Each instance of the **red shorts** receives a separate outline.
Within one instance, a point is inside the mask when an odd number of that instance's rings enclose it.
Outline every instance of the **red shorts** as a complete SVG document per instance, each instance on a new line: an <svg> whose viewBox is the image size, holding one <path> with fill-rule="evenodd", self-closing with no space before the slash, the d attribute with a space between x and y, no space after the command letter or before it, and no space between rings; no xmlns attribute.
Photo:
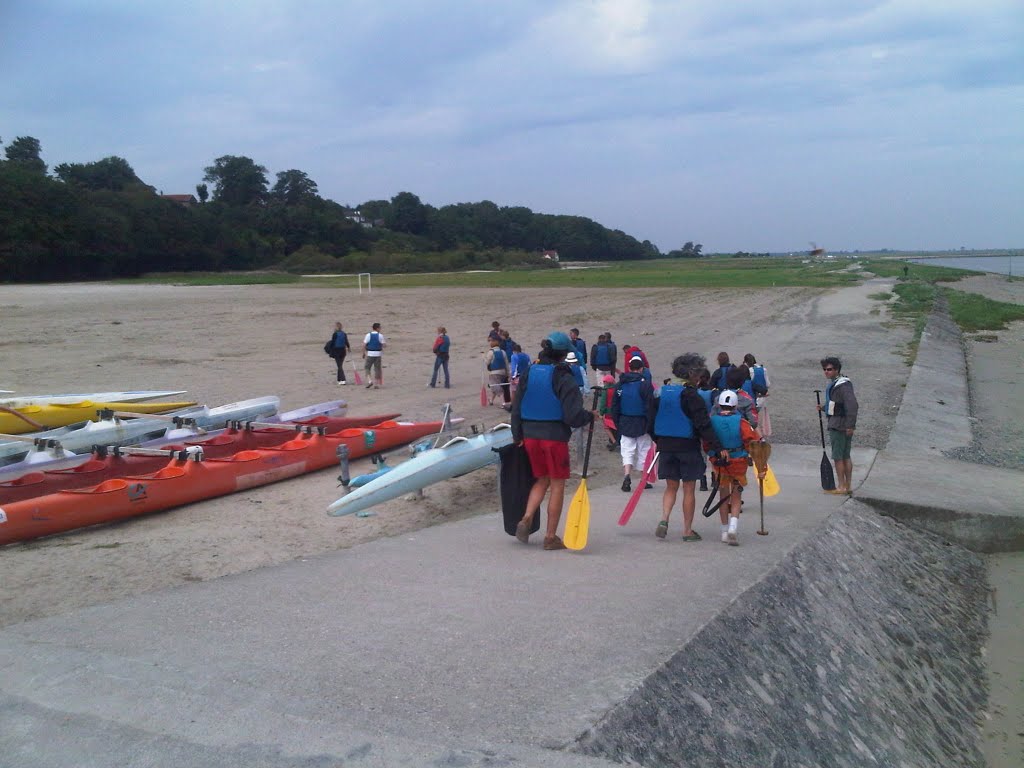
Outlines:
<svg viewBox="0 0 1024 768"><path fill-rule="evenodd" d="M559 441L525 438L523 443L530 462L532 473L535 478L547 477L555 479L568 479L570 475L570 464L568 443Z"/></svg>

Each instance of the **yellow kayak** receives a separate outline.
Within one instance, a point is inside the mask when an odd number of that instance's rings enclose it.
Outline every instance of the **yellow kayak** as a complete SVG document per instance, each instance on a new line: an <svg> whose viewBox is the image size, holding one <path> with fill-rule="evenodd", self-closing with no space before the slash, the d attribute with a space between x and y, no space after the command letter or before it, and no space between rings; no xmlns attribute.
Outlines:
<svg viewBox="0 0 1024 768"><path fill-rule="evenodd" d="M63 426L91 419L95 420L97 411L103 409L137 413L156 414L188 407L197 404L193 401L171 402L101 402L86 400L74 403L31 405L15 408L0 407L0 434L21 434Z"/></svg>

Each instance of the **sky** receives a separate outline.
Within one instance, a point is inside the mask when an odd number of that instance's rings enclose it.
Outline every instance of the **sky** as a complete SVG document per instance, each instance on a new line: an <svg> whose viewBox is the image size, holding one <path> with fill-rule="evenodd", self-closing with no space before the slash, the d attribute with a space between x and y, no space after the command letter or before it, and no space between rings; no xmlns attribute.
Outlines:
<svg viewBox="0 0 1024 768"><path fill-rule="evenodd" d="M91 162L113 155L126 158L141 179L164 193L194 193L206 167L221 155L246 155L267 168L271 185L278 171L301 169L317 183L321 195L348 206L410 191L432 206L485 200L544 213L581 215L670 251L691 240L710 252L806 250L810 243L838 250L1024 247L1024 0L743 0L517 0L508 3L479 0L205 0L0 0L0 141L35 136L51 169L61 162Z"/></svg>

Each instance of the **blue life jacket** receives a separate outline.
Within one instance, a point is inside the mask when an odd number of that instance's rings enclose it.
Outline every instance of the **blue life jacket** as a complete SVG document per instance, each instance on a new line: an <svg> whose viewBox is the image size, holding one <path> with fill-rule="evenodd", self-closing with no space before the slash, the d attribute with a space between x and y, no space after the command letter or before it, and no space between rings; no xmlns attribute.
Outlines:
<svg viewBox="0 0 1024 768"><path fill-rule="evenodd" d="M529 354L522 352L514 353L511 358L511 374L513 377L520 376L531 366L531 360Z"/></svg>
<svg viewBox="0 0 1024 768"><path fill-rule="evenodd" d="M383 347L380 334L379 332L371 332L369 335L369 340L366 345L366 351L381 351Z"/></svg>
<svg viewBox="0 0 1024 768"><path fill-rule="evenodd" d="M606 343L598 343L595 347L595 352L593 360L590 362L595 366L606 366L611 364L612 357L609 351L610 344Z"/></svg>
<svg viewBox="0 0 1024 768"><path fill-rule="evenodd" d="M742 416L735 412L729 415L717 414L710 416L713 429L721 444L728 451L731 458L741 458L749 455L743 446L741 427Z"/></svg>
<svg viewBox="0 0 1024 768"><path fill-rule="evenodd" d="M526 387L521 400L520 413L522 419L533 421L548 421L561 422L563 417L562 405L554 391L553 382L555 366L550 364L531 365Z"/></svg>
<svg viewBox="0 0 1024 768"><path fill-rule="evenodd" d="M646 416L646 405L641 396L640 391L644 380L640 380L630 381L620 384L617 391L619 398L619 412L625 416Z"/></svg>
<svg viewBox="0 0 1024 768"><path fill-rule="evenodd" d="M704 402L709 415L713 407L713 396L714 394L712 390L698 389L697 392Z"/></svg>
<svg viewBox="0 0 1024 768"><path fill-rule="evenodd" d="M586 343L580 338L578 338L572 343L575 348L577 356L581 365L585 366L588 360L587 355Z"/></svg>
<svg viewBox="0 0 1024 768"><path fill-rule="evenodd" d="M578 386L581 388L586 388L586 379L581 366L577 364L570 364L569 366Z"/></svg>
<svg viewBox="0 0 1024 768"><path fill-rule="evenodd" d="M641 372L642 378L649 384L653 385L653 377L651 372L649 368L643 368Z"/></svg>
<svg viewBox="0 0 1024 768"><path fill-rule="evenodd" d="M752 379L754 387L760 389L764 392L767 392L767 381L764 367L756 364L752 369Z"/></svg>
<svg viewBox="0 0 1024 768"><path fill-rule="evenodd" d="M514 342L511 338L507 340L503 340L500 344L500 347L505 353L507 357L511 358L513 351Z"/></svg>
<svg viewBox="0 0 1024 768"><path fill-rule="evenodd" d="M348 346L347 334L343 331L334 331L333 346L336 349L344 349Z"/></svg>
<svg viewBox="0 0 1024 768"><path fill-rule="evenodd" d="M661 387L658 408L655 419L654 431L656 435L663 437L671 437L690 438L694 437L693 425L689 418L682 409L681 398L684 387L672 384Z"/></svg>
<svg viewBox="0 0 1024 768"><path fill-rule="evenodd" d="M744 381L741 388L745 392L750 396L752 400L756 397L753 390L753 383L750 379L746 379L748 380Z"/></svg>
<svg viewBox="0 0 1024 768"><path fill-rule="evenodd" d="M492 348L493 355L492 359L488 366L488 370L495 371L504 370L506 366L506 360L505 353L499 348Z"/></svg>
<svg viewBox="0 0 1024 768"><path fill-rule="evenodd" d="M736 367L731 364L722 366L717 370L718 376L716 380L719 387L726 390L727 386L726 378L729 370Z"/></svg>
<svg viewBox="0 0 1024 768"><path fill-rule="evenodd" d="M449 337L445 333L439 338L443 339L436 349L436 355L448 355L450 348L450 341Z"/></svg>

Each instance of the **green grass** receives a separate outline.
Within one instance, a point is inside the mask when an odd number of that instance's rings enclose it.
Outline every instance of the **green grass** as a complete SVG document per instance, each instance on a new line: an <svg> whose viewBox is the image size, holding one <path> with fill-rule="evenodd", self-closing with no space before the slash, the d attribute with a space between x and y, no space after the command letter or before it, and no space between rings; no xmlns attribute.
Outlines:
<svg viewBox="0 0 1024 768"><path fill-rule="evenodd" d="M889 301L893 297L893 293L882 291L884 292L879 292L868 295L868 298L878 301Z"/></svg>
<svg viewBox="0 0 1024 768"><path fill-rule="evenodd" d="M844 271L848 261L802 263L801 259L751 259L715 258L707 259L598 263L585 269L548 269L483 272L417 273L397 274L373 273L373 288L440 287L486 288L491 287L584 287L595 288L640 287L753 288L798 286L835 287L859 283L858 274ZM339 278L302 278L296 274L254 273L190 273L156 274L121 282L202 285L273 284L298 284L322 287L353 287L354 276Z"/></svg>
<svg viewBox="0 0 1024 768"><path fill-rule="evenodd" d="M943 295L947 298L951 315L963 331L968 332L987 330L1001 330L1006 328L1007 323L1024 319L1024 306L996 301L977 294L949 289L942 289Z"/></svg>
<svg viewBox="0 0 1024 768"><path fill-rule="evenodd" d="M896 277L904 280L903 268L908 266L908 274L907 279L934 282L955 282L966 276L985 274L981 272L948 267L925 265L907 262L897 259L869 259L862 261L864 269L881 277Z"/></svg>

